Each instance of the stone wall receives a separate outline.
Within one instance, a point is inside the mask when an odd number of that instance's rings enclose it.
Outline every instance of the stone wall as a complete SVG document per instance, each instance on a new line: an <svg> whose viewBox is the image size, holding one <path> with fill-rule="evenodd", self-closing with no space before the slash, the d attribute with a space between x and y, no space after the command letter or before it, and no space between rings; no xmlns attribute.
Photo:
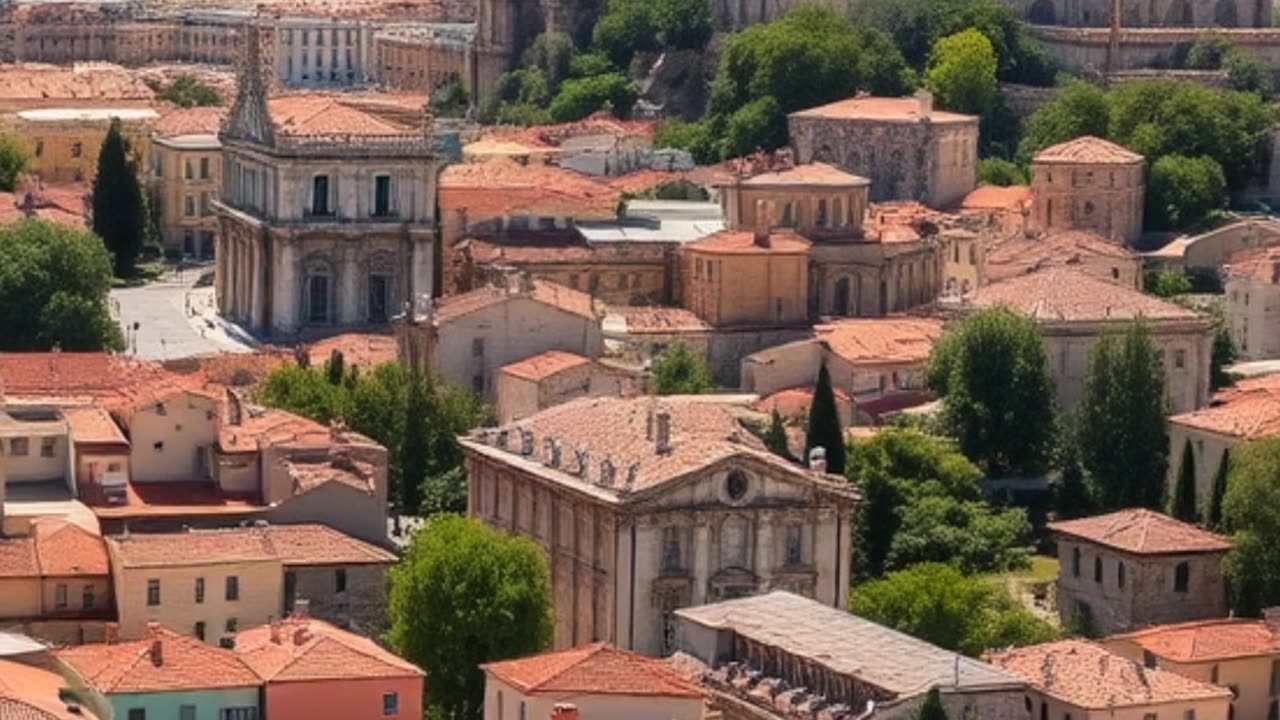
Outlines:
<svg viewBox="0 0 1280 720"><path fill-rule="evenodd" d="M368 637L379 637L386 628L386 566L379 564L336 566L285 566L285 572L293 576L295 598L308 600L310 615ZM345 573L345 590L338 591L338 571Z"/></svg>
<svg viewBox="0 0 1280 720"><path fill-rule="evenodd" d="M1261 0L1119 0L1120 24L1125 27L1152 28L1175 27L1199 27L1243 28L1262 27L1270 24L1271 3ZM1004 0L1018 13L1029 22L1038 24L1074 27L1105 28L1111 25L1113 0Z"/></svg>
<svg viewBox="0 0 1280 720"><path fill-rule="evenodd" d="M1112 31L1105 28L1071 28L1042 25L1033 25L1028 28L1032 36L1042 44L1053 59L1072 72L1100 74L1110 71L1147 68L1168 63L1177 45L1189 46L1210 29L1205 27L1169 28L1123 28L1117 33L1116 56L1112 60L1110 48ZM1239 29L1235 28L1213 28L1214 32L1221 34L1234 46L1252 55L1275 73L1280 67L1280 28Z"/></svg>

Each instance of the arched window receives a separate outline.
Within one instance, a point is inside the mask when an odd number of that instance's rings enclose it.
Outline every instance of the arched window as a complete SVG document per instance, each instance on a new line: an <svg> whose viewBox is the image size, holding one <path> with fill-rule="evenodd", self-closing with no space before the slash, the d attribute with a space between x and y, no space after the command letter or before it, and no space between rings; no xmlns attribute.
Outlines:
<svg viewBox="0 0 1280 720"><path fill-rule="evenodd" d="M1174 592L1188 592L1189 582L1189 564L1186 562L1181 562L1175 567Z"/></svg>

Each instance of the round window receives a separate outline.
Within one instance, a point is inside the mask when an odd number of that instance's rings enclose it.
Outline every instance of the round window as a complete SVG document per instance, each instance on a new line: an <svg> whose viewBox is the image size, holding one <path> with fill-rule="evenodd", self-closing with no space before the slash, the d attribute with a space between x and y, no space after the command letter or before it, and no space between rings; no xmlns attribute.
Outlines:
<svg viewBox="0 0 1280 720"><path fill-rule="evenodd" d="M748 488L748 479L746 475L740 471L735 470L730 473L726 480L726 491L730 499L735 500L741 500L745 495Z"/></svg>

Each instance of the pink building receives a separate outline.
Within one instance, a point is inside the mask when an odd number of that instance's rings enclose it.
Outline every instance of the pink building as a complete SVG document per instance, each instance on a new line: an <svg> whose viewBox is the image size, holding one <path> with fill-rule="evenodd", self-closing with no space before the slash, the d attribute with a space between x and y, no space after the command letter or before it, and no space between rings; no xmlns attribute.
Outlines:
<svg viewBox="0 0 1280 720"><path fill-rule="evenodd" d="M420 720L422 716L424 673L417 667L380 647L370 640L308 617L304 606L290 619L241 632L236 637L235 651L265 682L263 714L273 720L310 720L321 717L332 717L347 720Z"/></svg>

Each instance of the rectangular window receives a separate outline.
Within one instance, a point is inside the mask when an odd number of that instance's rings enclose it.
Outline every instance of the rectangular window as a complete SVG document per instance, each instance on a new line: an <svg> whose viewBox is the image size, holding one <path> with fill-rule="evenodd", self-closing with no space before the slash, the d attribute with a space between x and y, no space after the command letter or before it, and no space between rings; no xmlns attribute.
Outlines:
<svg viewBox="0 0 1280 720"><path fill-rule="evenodd" d="M94 585L85 585L82 590L82 607L85 609L93 609L96 604L96 593Z"/></svg>
<svg viewBox="0 0 1280 720"><path fill-rule="evenodd" d="M347 578L346 569L340 568L335 570L334 580L335 582L335 592L345 592L347 588Z"/></svg>
<svg viewBox="0 0 1280 720"><path fill-rule="evenodd" d="M179 720L196 720L196 705L181 705L179 708Z"/></svg>
<svg viewBox="0 0 1280 720"><path fill-rule="evenodd" d="M485 348L485 343L484 338L473 338L472 345L472 353L473 357L480 357L484 356Z"/></svg>
<svg viewBox="0 0 1280 720"><path fill-rule="evenodd" d="M681 528L677 527L665 527L663 531L663 571L682 570Z"/></svg>
<svg viewBox="0 0 1280 720"><path fill-rule="evenodd" d="M385 692L382 698L382 714L385 716L392 716L398 714L398 694L395 692Z"/></svg>
<svg viewBox="0 0 1280 720"><path fill-rule="evenodd" d="M234 601L238 600L239 591L238 580L238 576L229 576L226 578L225 599L229 601Z"/></svg>
<svg viewBox="0 0 1280 720"><path fill-rule="evenodd" d="M258 720L258 708L254 707L240 707L238 708L225 708L221 711L220 720Z"/></svg>
<svg viewBox="0 0 1280 720"><path fill-rule="evenodd" d="M147 606L152 607L159 606L161 601L160 586L160 579L147 579Z"/></svg>
<svg viewBox="0 0 1280 720"><path fill-rule="evenodd" d="M72 144L71 149L71 157L78 158L82 156L83 146L81 142L77 141Z"/></svg>
<svg viewBox="0 0 1280 720"><path fill-rule="evenodd" d="M185 196L184 201L184 216L189 217L193 217L195 214L195 200L193 196Z"/></svg>
<svg viewBox="0 0 1280 720"><path fill-rule="evenodd" d="M786 564L790 566L796 566L803 564L803 529L801 525L797 524L792 524L787 526L786 531Z"/></svg>
<svg viewBox="0 0 1280 720"><path fill-rule="evenodd" d="M390 308L390 277L382 274L374 274L369 276L368 293L368 314L370 323L383 323L388 320Z"/></svg>
<svg viewBox="0 0 1280 720"><path fill-rule="evenodd" d="M194 599L195 603L200 604L204 603L205 591L205 579L201 577L194 580Z"/></svg>
<svg viewBox="0 0 1280 720"><path fill-rule="evenodd" d="M225 621L224 630L227 633L235 633L238 629L238 620L234 617L230 617Z"/></svg>
<svg viewBox="0 0 1280 720"><path fill-rule="evenodd" d="M1184 369L1186 364L1186 351L1179 349L1174 351L1174 365L1176 369Z"/></svg>
<svg viewBox="0 0 1280 720"><path fill-rule="evenodd" d="M189 180L193 178L193 166L189 160L184 163L184 178Z"/></svg>
<svg viewBox="0 0 1280 720"><path fill-rule="evenodd" d="M45 458L52 458L55 456L56 442L56 438L50 438L42 438L41 447L41 456Z"/></svg>
<svg viewBox="0 0 1280 720"><path fill-rule="evenodd" d="M206 626L204 621L199 621L194 624L193 633L196 638L203 642L206 638Z"/></svg>
<svg viewBox="0 0 1280 720"><path fill-rule="evenodd" d="M146 710L141 708L132 708L128 710L127 716L127 720L146 720Z"/></svg>
<svg viewBox="0 0 1280 720"><path fill-rule="evenodd" d="M390 197L391 179L389 175L377 175L375 179L374 215L381 217L387 216L391 214L390 207Z"/></svg>
<svg viewBox="0 0 1280 720"><path fill-rule="evenodd" d="M311 323L328 323L329 278L325 275L315 275L308 278L308 318Z"/></svg>
<svg viewBox="0 0 1280 720"><path fill-rule="evenodd" d="M10 441L10 455L14 457L24 457L28 455L29 451L29 442L27 438L12 438Z"/></svg>
<svg viewBox="0 0 1280 720"><path fill-rule="evenodd" d="M312 214L317 215L329 215L329 177L326 175L318 175L313 178L312 209Z"/></svg>
<svg viewBox="0 0 1280 720"><path fill-rule="evenodd" d="M1270 682L1270 695L1280 695L1280 660L1273 660L1271 669Z"/></svg>
<svg viewBox="0 0 1280 720"><path fill-rule="evenodd" d="M68 605L68 598L67 585L63 583L58 583L55 587L55 607L58 609L65 609Z"/></svg>

